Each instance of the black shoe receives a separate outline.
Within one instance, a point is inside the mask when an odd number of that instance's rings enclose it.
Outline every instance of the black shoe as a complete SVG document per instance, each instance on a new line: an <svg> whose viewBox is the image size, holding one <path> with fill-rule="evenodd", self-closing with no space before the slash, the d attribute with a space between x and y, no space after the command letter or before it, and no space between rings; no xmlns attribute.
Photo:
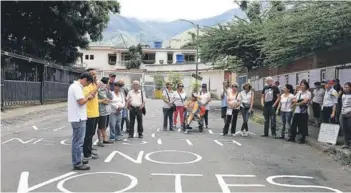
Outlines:
<svg viewBox="0 0 351 193"><path fill-rule="evenodd" d="M98 148L92 147L92 150L96 151L97 149Z"/></svg>
<svg viewBox="0 0 351 193"><path fill-rule="evenodd" d="M86 157L85 155L84 160L94 159L98 159L99 158L98 154L94 153L92 153L92 155Z"/></svg>
<svg viewBox="0 0 351 193"><path fill-rule="evenodd" d="M133 138L133 135L129 134L128 137L129 138Z"/></svg>
<svg viewBox="0 0 351 193"><path fill-rule="evenodd" d="M285 137L283 136L279 137L276 139L285 139Z"/></svg>
<svg viewBox="0 0 351 193"><path fill-rule="evenodd" d="M276 135L272 135L273 138L276 139L277 139L277 136Z"/></svg>
<svg viewBox="0 0 351 193"><path fill-rule="evenodd" d="M171 131L174 131L174 129L172 128L168 129Z"/></svg>
<svg viewBox="0 0 351 193"><path fill-rule="evenodd" d="M82 162L82 164L88 164L90 162L87 160L83 159Z"/></svg>
<svg viewBox="0 0 351 193"><path fill-rule="evenodd" d="M80 165L74 165L73 168L75 170L90 170L90 167L86 165L82 164L78 164Z"/></svg>
<svg viewBox="0 0 351 193"><path fill-rule="evenodd" d="M342 149L347 149L351 147L349 144L346 144L342 146Z"/></svg>
<svg viewBox="0 0 351 193"><path fill-rule="evenodd" d="M167 128L162 129L165 131L167 131Z"/></svg>
<svg viewBox="0 0 351 193"><path fill-rule="evenodd" d="M305 144L305 140L301 140L300 139L299 144Z"/></svg>
<svg viewBox="0 0 351 193"><path fill-rule="evenodd" d="M268 135L264 134L262 135L260 136L262 137L268 137Z"/></svg>
<svg viewBox="0 0 351 193"><path fill-rule="evenodd" d="M143 134L139 134L138 138L139 136L139 138L143 138Z"/></svg>
<svg viewBox="0 0 351 193"><path fill-rule="evenodd" d="M291 142L295 142L295 139L289 138L288 141Z"/></svg>

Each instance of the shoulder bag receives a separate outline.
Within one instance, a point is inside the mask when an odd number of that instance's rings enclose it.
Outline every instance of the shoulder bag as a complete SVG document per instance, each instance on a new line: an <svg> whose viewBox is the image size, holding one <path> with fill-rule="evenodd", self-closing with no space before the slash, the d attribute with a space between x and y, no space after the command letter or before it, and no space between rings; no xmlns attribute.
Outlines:
<svg viewBox="0 0 351 193"><path fill-rule="evenodd" d="M172 103L170 109L173 113L176 109L176 107L174 103ZM165 90L168 97L170 103L170 99L169 94L167 90Z"/></svg>
<svg viewBox="0 0 351 193"><path fill-rule="evenodd" d="M144 106L141 110L143 115L147 114L146 113L146 110L145 105ZM142 89L141 91L142 103L144 103L143 93Z"/></svg>

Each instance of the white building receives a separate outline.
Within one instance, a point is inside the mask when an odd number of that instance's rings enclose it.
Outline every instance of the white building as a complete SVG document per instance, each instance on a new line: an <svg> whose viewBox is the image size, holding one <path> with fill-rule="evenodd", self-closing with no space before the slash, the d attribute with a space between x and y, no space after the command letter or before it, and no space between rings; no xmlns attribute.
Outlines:
<svg viewBox="0 0 351 193"><path fill-rule="evenodd" d="M162 73L166 79L171 72L177 72L182 76L184 85L187 89L187 92L191 92L191 88L196 79L190 76L196 72L196 50L188 49L156 48L143 48L144 56L142 66L137 70L127 70L125 66L126 63L129 59L128 49L124 48L119 48L108 46L91 46L89 49L80 51L83 53L83 57L77 61L77 66L82 66L88 68L95 68L100 72L100 76L108 76L108 74L113 73L117 74L117 79L123 79L128 86L133 80L137 79L144 83L149 85L153 83L152 75L156 73ZM199 60L198 69L199 75L203 77L202 81L197 81L210 85L211 92L217 93L219 95L222 90L222 83L225 76L223 70L215 70L212 65L204 64Z"/></svg>

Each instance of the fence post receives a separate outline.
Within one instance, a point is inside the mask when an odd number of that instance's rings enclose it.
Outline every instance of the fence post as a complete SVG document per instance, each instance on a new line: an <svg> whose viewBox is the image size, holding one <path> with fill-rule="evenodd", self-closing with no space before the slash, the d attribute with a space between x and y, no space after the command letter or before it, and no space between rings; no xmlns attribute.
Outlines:
<svg viewBox="0 0 351 193"><path fill-rule="evenodd" d="M42 69L41 67L40 71L41 87L40 102L42 106L44 103L44 94L45 80L45 76L46 68L48 68L44 65L42 65Z"/></svg>

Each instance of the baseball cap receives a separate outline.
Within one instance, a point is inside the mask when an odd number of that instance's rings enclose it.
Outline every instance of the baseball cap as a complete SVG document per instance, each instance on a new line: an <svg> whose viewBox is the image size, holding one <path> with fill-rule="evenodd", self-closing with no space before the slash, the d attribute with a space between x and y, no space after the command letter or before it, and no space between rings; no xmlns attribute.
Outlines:
<svg viewBox="0 0 351 193"><path fill-rule="evenodd" d="M113 73L109 74L109 77L115 77L117 76Z"/></svg>

